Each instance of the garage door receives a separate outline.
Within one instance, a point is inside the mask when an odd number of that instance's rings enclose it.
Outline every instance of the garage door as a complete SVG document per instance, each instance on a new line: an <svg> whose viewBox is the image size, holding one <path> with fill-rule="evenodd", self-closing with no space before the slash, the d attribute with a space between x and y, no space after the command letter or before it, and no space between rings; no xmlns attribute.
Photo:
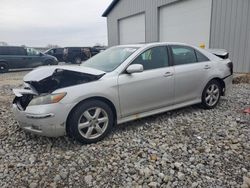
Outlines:
<svg viewBox="0 0 250 188"><path fill-rule="evenodd" d="M209 47L210 28L211 12L212 0L185 0L166 6L160 8L159 19L160 19L159 24L160 41L178 42L182 42L187 43L198 46L202 43Z"/></svg>
<svg viewBox="0 0 250 188"><path fill-rule="evenodd" d="M138 15L137 15L126 18L119 20L119 43L122 44L142 43L146 42L145 41L145 14L140 14Z"/></svg>

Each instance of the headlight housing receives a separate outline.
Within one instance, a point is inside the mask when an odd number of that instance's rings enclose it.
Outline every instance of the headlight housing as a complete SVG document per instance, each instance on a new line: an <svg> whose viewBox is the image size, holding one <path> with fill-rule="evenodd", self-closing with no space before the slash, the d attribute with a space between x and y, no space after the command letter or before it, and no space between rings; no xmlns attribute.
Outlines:
<svg viewBox="0 0 250 188"><path fill-rule="evenodd" d="M51 94L43 96L40 96L32 99L32 100L29 104L29 106L38 105L50 104L57 103L63 99L66 95L67 93L65 92L63 93Z"/></svg>

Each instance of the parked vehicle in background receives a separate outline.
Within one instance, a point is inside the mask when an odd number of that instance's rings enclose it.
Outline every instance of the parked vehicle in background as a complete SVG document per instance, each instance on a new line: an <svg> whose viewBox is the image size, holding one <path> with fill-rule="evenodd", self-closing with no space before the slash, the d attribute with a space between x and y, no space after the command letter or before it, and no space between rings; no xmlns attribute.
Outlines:
<svg viewBox="0 0 250 188"><path fill-rule="evenodd" d="M57 65L58 63L57 58L54 57L50 55L46 55L32 48L21 47L15 46L0 46L0 71L1 73L6 72L10 69L31 68L33 68L44 65Z"/></svg>
<svg viewBox="0 0 250 188"><path fill-rule="evenodd" d="M53 48L46 50L44 53L44 54L51 55L57 58L58 61L61 62L63 61L63 54L64 48Z"/></svg>
<svg viewBox="0 0 250 188"><path fill-rule="evenodd" d="M91 55L94 56L101 52L102 51L97 48L93 47L91 49L90 47L91 53Z"/></svg>
<svg viewBox="0 0 250 188"><path fill-rule="evenodd" d="M100 50L94 48L88 47L65 47L63 53L63 61L67 62L66 63L70 62L75 64L79 64L83 61L85 61L93 56L94 56L100 52Z"/></svg>
<svg viewBox="0 0 250 188"><path fill-rule="evenodd" d="M104 51L109 47L106 46L93 46L93 50L94 48L97 52L98 50L98 53Z"/></svg>
<svg viewBox="0 0 250 188"><path fill-rule="evenodd" d="M200 103L204 109L211 109L216 107L222 95L226 95L232 85L233 69L233 64L230 59L223 57L223 59L203 49L185 44L177 43L153 43L151 44L145 44L118 46L110 48L90 59L80 66L61 66L45 67L39 68L31 72L24 77L25 88L17 89L12 90L16 96L13 103L14 113L19 123L20 127L27 131L46 136L61 136L68 134L83 143L93 143L102 139L111 131L113 126L129 121L186 106Z"/></svg>

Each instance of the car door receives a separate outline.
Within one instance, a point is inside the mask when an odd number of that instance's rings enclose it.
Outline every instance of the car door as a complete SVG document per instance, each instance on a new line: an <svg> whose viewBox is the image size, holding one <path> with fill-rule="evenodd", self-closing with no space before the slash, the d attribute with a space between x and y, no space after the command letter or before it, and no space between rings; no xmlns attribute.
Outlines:
<svg viewBox="0 0 250 188"><path fill-rule="evenodd" d="M55 56L58 60L59 61L63 61L63 48L56 48L58 49L54 49L54 55L52 56Z"/></svg>
<svg viewBox="0 0 250 188"><path fill-rule="evenodd" d="M148 111L171 105L173 104L174 96L174 70L169 61L168 55L168 51L166 46L159 46L147 50L138 56L131 64L140 64L144 66L144 71L140 73L129 74L125 72L119 75L118 79L119 91L120 105L122 116L123 117Z"/></svg>
<svg viewBox="0 0 250 188"><path fill-rule="evenodd" d="M5 49L6 59L9 69L12 69L23 68L23 67L25 64L25 60L24 55L25 57L25 52L24 48L20 47L6 47Z"/></svg>
<svg viewBox="0 0 250 188"><path fill-rule="evenodd" d="M208 75L208 71L211 67L209 59L203 55L203 54L192 48L187 46L177 45L171 45L170 47L171 55L173 60L175 72L175 104L178 104L188 102L195 100L201 99L201 93L206 84Z"/></svg>
<svg viewBox="0 0 250 188"><path fill-rule="evenodd" d="M44 65L43 64L42 58L42 54L36 50L32 48L27 48L26 64L26 67L29 68L34 68L40 66Z"/></svg>

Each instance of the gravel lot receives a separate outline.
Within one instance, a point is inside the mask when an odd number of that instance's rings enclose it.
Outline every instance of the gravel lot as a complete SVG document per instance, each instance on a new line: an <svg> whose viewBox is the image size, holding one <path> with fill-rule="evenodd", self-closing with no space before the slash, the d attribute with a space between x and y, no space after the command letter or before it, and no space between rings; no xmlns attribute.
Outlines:
<svg viewBox="0 0 250 188"><path fill-rule="evenodd" d="M207 111L195 106L173 111L117 126L111 135L101 142L90 145L81 145L66 137L58 138L48 138L36 136L23 132L15 121L11 109L11 103L13 96L10 89L22 84L21 78L28 72L14 72L0 75L0 116L0 187L104 187L242 187L250 187L250 115L245 114L241 111L250 106L250 84L235 84L230 96L223 98L216 109Z"/></svg>

